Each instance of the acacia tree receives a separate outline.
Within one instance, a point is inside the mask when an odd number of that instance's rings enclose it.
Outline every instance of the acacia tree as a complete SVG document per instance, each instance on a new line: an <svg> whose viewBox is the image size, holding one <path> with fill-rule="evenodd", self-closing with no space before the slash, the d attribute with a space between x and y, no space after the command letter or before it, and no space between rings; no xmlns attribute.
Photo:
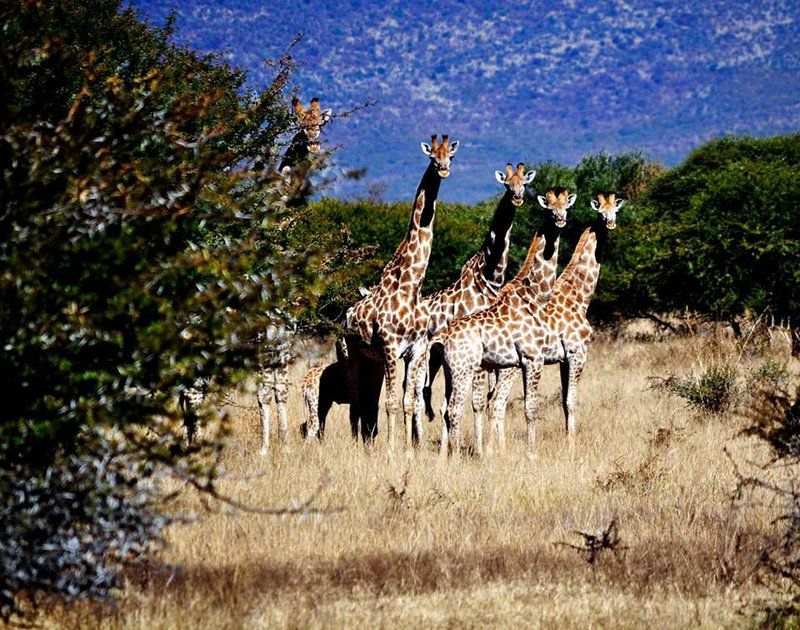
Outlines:
<svg viewBox="0 0 800 630"><path fill-rule="evenodd" d="M641 300L662 311L686 307L719 319L732 319L747 313L759 313L768 308L782 316L799 314L800 304L798 258L800 254L800 228L796 218L800 203L800 134L773 138L729 138L710 142L693 152L686 161L655 180L646 192L639 207L640 230L631 254L640 285L645 292Z"/></svg>
<svg viewBox="0 0 800 630"><path fill-rule="evenodd" d="M102 596L113 586L119 566L145 553L166 522L156 479L165 468L200 487L212 488L213 460L187 456L174 416L174 396L198 378L212 376L219 387L233 383L255 365L254 331L309 312L314 298L324 287L324 277L316 272L329 250L341 246L336 232L302 222L302 209L287 200L274 164L282 138L291 125L287 100L292 61L288 55L275 64L274 81L261 91L246 89L245 75L216 59L170 43L171 27L153 28L115 0L59 0L0 7L0 29L4 35L0 64L0 239L0 482L1 615L12 613L20 591ZM218 453L221 443L212 438L198 448ZM303 243L295 226L304 224L310 229Z"/></svg>

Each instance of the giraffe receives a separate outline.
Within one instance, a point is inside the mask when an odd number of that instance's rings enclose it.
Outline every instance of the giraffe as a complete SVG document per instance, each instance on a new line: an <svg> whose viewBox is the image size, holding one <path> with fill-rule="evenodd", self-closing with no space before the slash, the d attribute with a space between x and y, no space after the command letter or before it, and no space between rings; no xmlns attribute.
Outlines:
<svg viewBox="0 0 800 630"><path fill-rule="evenodd" d="M545 314L545 324L554 335L548 337L549 343L545 348L545 364L559 364L561 373L562 403L565 419L565 426L569 441L573 444L576 428L576 415L578 400L578 385L587 360L587 347L593 330L586 317L589 304L595 292L609 232L615 230L617 212L626 201L616 198L616 192L597 193L597 199L591 199L590 206L598 213L592 224L585 228L577 244L570 261L556 281ZM495 416L496 421L503 416Z"/></svg>
<svg viewBox="0 0 800 630"><path fill-rule="evenodd" d="M484 310L454 322L431 341L442 346L446 385L447 407L442 435L441 454L446 455L448 447L448 428L450 452L457 457L461 447L461 421L467 396L476 374L483 369L496 369L500 371L498 383L504 383L503 376L515 367L522 367L525 389L525 408L529 448L535 444L535 424L538 414L537 388L544 362L543 348L547 346L550 333L544 324L545 309L551 295L556 276L558 249L561 230L565 225L568 211L577 197L563 188L550 188L544 196L538 196L539 204L548 211L543 229L535 235L520 271L500 292L494 304ZM475 414L476 454L482 456L482 417ZM481 391L473 393L473 398L484 397Z"/></svg>
<svg viewBox="0 0 800 630"><path fill-rule="evenodd" d="M449 287L423 298L423 303L428 315L428 327L426 333L428 338L439 332L450 322L487 307L496 299L499 289L503 285L507 264L511 230L516 210L524 202L525 186L533 181L536 171L525 172L523 163L517 164L516 169L508 162L505 172L495 171L495 179L505 186L505 192L497 206L487 235L480 249L463 265L459 278ZM339 365L342 359L337 353L337 360L325 367L310 368L303 380L302 388L307 407L308 423L307 440L324 431L325 417L333 403L349 404L349 397L341 395L337 389L343 382L343 366ZM418 440L421 435L420 419L422 414L419 407L426 374L425 370L419 370L415 385L414 438ZM441 365L439 353L430 356L433 378ZM417 351L426 352L428 348L427 344L414 346ZM429 401L430 387L426 387L425 391ZM368 290L362 289L368 296Z"/></svg>
<svg viewBox="0 0 800 630"><path fill-rule="evenodd" d="M586 318L587 309L596 287L608 232L616 228L616 213L625 201L617 198L614 192L597 194L598 199L589 203L598 214L594 222L585 229L578 242L570 262L556 281L545 315L545 322L552 334L548 338L550 342L545 349L545 364L559 364L561 372L562 398L566 430L570 446L574 446L575 424L578 384L587 359L587 345L593 331ZM492 402L490 417L490 443L499 440L501 449L504 445L503 417L508 395L514 380L514 373L504 374L504 384L499 379L490 395Z"/></svg>
<svg viewBox="0 0 800 630"><path fill-rule="evenodd" d="M333 403L342 404L349 404L350 400L347 385L347 373L343 348L341 342L336 343L336 359L328 365L313 366L308 369L301 382L301 393L306 406L306 421L304 429L305 438L308 443L316 438L321 440L324 436L327 415Z"/></svg>
<svg viewBox="0 0 800 630"><path fill-rule="evenodd" d="M260 353L260 361L256 394L261 424L261 455L268 455L270 440L270 401L274 400L278 418L278 439L282 445L286 446L288 429L287 405L290 380L289 367L295 356L292 330L283 330L277 325L270 325L257 336ZM331 109L321 110L319 98L313 97L307 110L296 97L292 101L296 124L300 128L290 142L278 167L285 180L289 179L293 186L290 197L298 206L307 202L309 190L308 167L311 156L319 152L321 131L331 118Z"/></svg>
<svg viewBox="0 0 800 630"><path fill-rule="evenodd" d="M487 234L480 248L463 266L458 279L448 287L422 298L429 315L426 338L431 339L453 321L463 318L488 307L495 301L505 280L511 232L516 211L524 202L525 187L532 182L536 174L533 170L525 172L523 163L518 163L516 169L508 162L505 172L495 171L495 179L504 186L505 190L496 208ZM421 422L423 407L430 409L432 384L441 366L441 353L434 351L428 357L428 370L419 370L414 391L414 427L417 440L421 435ZM427 354L430 347L426 344L418 346L418 350Z"/></svg>
<svg viewBox="0 0 800 630"><path fill-rule="evenodd" d="M280 441L285 444L288 427L286 403L288 399L289 381L289 366L295 355L292 345L292 330L287 330L279 324L273 324L257 334L255 341L259 348L259 363L256 395L260 414L261 430L261 443L260 454L265 455L269 452L270 432L270 401L274 399L277 410ZM290 141L277 169L283 179L283 187L290 204L301 205L307 201L309 190L308 176L311 156L319 152L321 131L331 118L331 109L321 109L319 98L311 98L309 107L305 108L297 97L292 99L295 125L299 128ZM201 378L179 396L179 405L183 412L188 442L192 442L196 434L197 408L206 402L209 380Z"/></svg>
<svg viewBox="0 0 800 630"><path fill-rule="evenodd" d="M420 291L427 267L431 250L436 203L441 181L449 176L451 160L458 148L458 142L450 142L448 136L443 135L441 144L433 134L431 144L421 143L423 153L429 157L429 164L418 187L406 237L398 247L391 261L385 266L379 283L347 311L346 326L350 332L346 340L351 426L353 430L360 418L362 435L366 440L374 437L376 427L370 419L361 416L362 397L359 393L358 379L364 375L362 359L377 361L382 364L382 373L386 383L385 407L389 450L393 448L396 415L398 411L398 401L395 389L398 375L397 360L404 359L406 369L404 391L409 390L409 376L415 374L423 355L415 346L425 343L427 315L420 299ZM411 410L406 403L411 399L404 395L403 413L405 421L407 447L411 442Z"/></svg>

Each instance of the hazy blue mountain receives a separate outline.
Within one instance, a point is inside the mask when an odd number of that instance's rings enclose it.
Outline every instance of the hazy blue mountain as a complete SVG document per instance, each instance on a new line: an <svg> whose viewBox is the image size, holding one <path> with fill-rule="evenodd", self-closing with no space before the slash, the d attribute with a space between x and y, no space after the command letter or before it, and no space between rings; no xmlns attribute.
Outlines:
<svg viewBox="0 0 800 630"><path fill-rule="evenodd" d="M796 130L800 121L800 2L793 0L689 2L672 0L636 2L626 0L495 3L472 0L437 0L433 2L342 0L335 2L319 0L135 0L133 4L154 23L163 23L170 11L177 12L177 39L205 51L223 51L230 62L249 70L253 83L263 83L271 73L263 60L278 57L301 30L305 40L293 51L304 64L294 77L305 100L318 95L325 106L340 112L368 99L378 99L376 106L330 125L328 140L343 147L336 155L339 166L369 167L365 179L334 188L333 194L357 194L378 182L386 182L388 199L410 198L425 162L418 145L433 133L448 133L462 142L452 176L441 193L443 198L473 201L499 190L492 173L509 161L552 159L573 162L588 151L640 148L669 165L678 161L701 141L724 134L768 135Z"/></svg>

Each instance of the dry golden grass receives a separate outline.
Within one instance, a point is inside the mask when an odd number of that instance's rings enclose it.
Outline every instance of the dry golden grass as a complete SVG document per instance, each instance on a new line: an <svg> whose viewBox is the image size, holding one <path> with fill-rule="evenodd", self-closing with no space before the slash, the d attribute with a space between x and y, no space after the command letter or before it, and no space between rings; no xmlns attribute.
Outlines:
<svg viewBox="0 0 800 630"><path fill-rule="evenodd" d="M424 448L409 460L398 442L397 456L388 458L383 430L372 452L351 443L345 407L333 409L324 445L304 446L298 428L304 417L298 391L291 398L291 442L286 453L258 456L257 410L236 408L235 433L225 460L226 477L220 490L252 506L282 506L309 495L323 476L330 480L316 507L344 507L342 512L307 518L208 513L190 492L183 502L200 517L195 524L172 527L167 548L149 572L131 576L116 608L102 609L87 605L47 613L42 622L75 626L184 627L286 626L290 627L389 626L639 626L655 622L659 627L744 625L743 607L761 595L752 575L761 538L769 535L773 512L759 504L733 505L730 499L735 479L724 448L739 462L764 458L763 447L739 434L743 422L732 413L722 418L699 418L674 397L649 388L647 376L687 372L695 361L734 350L693 338L659 342L595 342L583 381L577 452L573 459L567 450L560 405L552 401L558 389L558 368L548 368L540 390L545 400L535 457L529 457L523 446L524 418L520 402L510 405L507 420L509 452L493 459L440 462L436 453L439 425L427 425ZM624 549L602 552L593 564L561 542L580 544L576 530L599 531L615 518Z"/></svg>

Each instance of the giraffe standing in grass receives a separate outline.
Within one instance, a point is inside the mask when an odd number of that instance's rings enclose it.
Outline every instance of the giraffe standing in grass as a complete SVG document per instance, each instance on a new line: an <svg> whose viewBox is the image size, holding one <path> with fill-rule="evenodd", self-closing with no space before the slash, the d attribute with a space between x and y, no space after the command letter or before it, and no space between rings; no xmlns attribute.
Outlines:
<svg viewBox="0 0 800 630"><path fill-rule="evenodd" d="M260 454L268 454L270 439L270 401L274 399L277 410L279 437L284 444L287 434L287 405L289 385L289 366L295 356L292 333L275 324L270 326L256 336L256 342L259 347L259 366L257 378L257 398L261 422L261 445ZM283 179L282 185L291 203L298 205L306 202L311 184L308 178L312 156L319 152L321 131L331 118L331 109L321 110L319 98L313 98L307 109L296 97L292 103L297 131L291 140L279 164L278 169ZM186 390L179 398L179 404L183 411L188 440L192 441L196 432L197 408L205 402L209 382L205 379L198 379L194 386Z"/></svg>
<svg viewBox="0 0 800 630"><path fill-rule="evenodd" d="M278 440L285 445L288 431L287 405L290 380L289 368L296 355L294 346L295 340L291 331L283 330L275 325L269 327L257 337L260 350L260 365L258 373L257 398L261 423L261 454L265 456L269 452L270 436L270 401L274 400L278 418ZM296 97L292 103L298 130L290 142L278 167L286 183L291 186L289 190L290 198L299 204L306 203L310 186L308 169L312 156L319 153L321 131L331 118L331 109L321 110L319 99L313 97L307 110Z"/></svg>
<svg viewBox="0 0 800 630"><path fill-rule="evenodd" d="M359 378L377 370L364 369L365 361L378 361L386 383L386 396L385 405L389 450L393 447L396 415L398 411L398 401L396 391L398 376L397 361L402 358L406 366L405 391L409 389L424 355L416 346L426 343L427 313L420 300L420 291L430 257L436 204L441 181L450 175L450 162L458 147L458 142L450 143L448 136L443 136L440 144L434 135L431 145L422 143L423 152L431 159L418 188L406 237L398 247L391 261L385 266L379 283L368 291L368 295L348 309L346 325L351 332L346 339L348 379L352 430L360 419L362 436L369 440L375 435L376 427L369 419L361 417L362 396L359 390ZM411 429L412 397L404 394L403 403L407 447L411 445Z"/></svg>
<svg viewBox="0 0 800 630"><path fill-rule="evenodd" d="M591 207L598 213L594 222L583 231L569 263L556 281L545 314L545 324L552 334L548 336L549 342L544 349L545 364L559 364L561 372L562 401L565 418L565 426L570 445L574 444L576 421L578 385L587 359L587 347L593 331L586 317L588 306L596 288L608 233L616 228L616 217L618 209L625 203L612 192L597 194L597 200L591 200ZM489 444L499 441L500 448L504 447L504 427L503 420L508 397L515 378L514 372L502 373L491 394Z"/></svg>
<svg viewBox="0 0 800 630"><path fill-rule="evenodd" d="M487 234L480 248L463 266L458 279L448 287L422 298L428 314L427 339L431 339L452 322L487 308L495 301L505 281L511 233L517 208L523 204L525 197L525 187L532 182L535 176L535 171L524 172L524 164L520 163L515 168L508 162L505 172L495 171L495 179L505 186L505 191L496 208ZM419 371L414 391L414 425L416 437L421 437L422 431L421 420L424 408L431 409L431 398L432 384L441 366L442 354L435 351L428 356L428 369ZM417 346L419 352L428 353L429 344Z"/></svg>
<svg viewBox="0 0 800 630"><path fill-rule="evenodd" d="M545 348L545 364L559 363L561 372L562 400L566 431L571 444L574 440L578 399L578 385L587 360L588 344L591 338L592 328L587 319L587 309L596 289L609 232L615 229L617 212L625 202L616 198L615 192L599 193L590 205L597 213L595 221L583 231L569 263L555 283L550 301L546 307L545 324L555 335L547 338L552 342ZM506 403L498 400L498 406ZM495 416L498 421L503 416Z"/></svg>
<svg viewBox="0 0 800 630"><path fill-rule="evenodd" d="M548 210L544 227L533 239L523 266L513 280L503 288L494 304L487 309L454 322L434 339L433 343L442 345L446 384L447 408L443 425L441 453L447 454L449 433L449 450L455 456L459 456L461 447L461 423L467 398L476 374L485 369L499 369L498 388L508 373L515 377L513 368L522 367L525 390L525 408L529 447L535 444L535 424L538 414L537 388L544 362L544 349L550 345L552 334L545 324L545 310L551 296L556 277L558 249L561 230L565 225L568 210L574 203L576 196L561 188L550 188L544 197L538 196L539 203ZM476 453L482 456L482 417L475 414ZM484 397L483 391L473 390L473 404Z"/></svg>

